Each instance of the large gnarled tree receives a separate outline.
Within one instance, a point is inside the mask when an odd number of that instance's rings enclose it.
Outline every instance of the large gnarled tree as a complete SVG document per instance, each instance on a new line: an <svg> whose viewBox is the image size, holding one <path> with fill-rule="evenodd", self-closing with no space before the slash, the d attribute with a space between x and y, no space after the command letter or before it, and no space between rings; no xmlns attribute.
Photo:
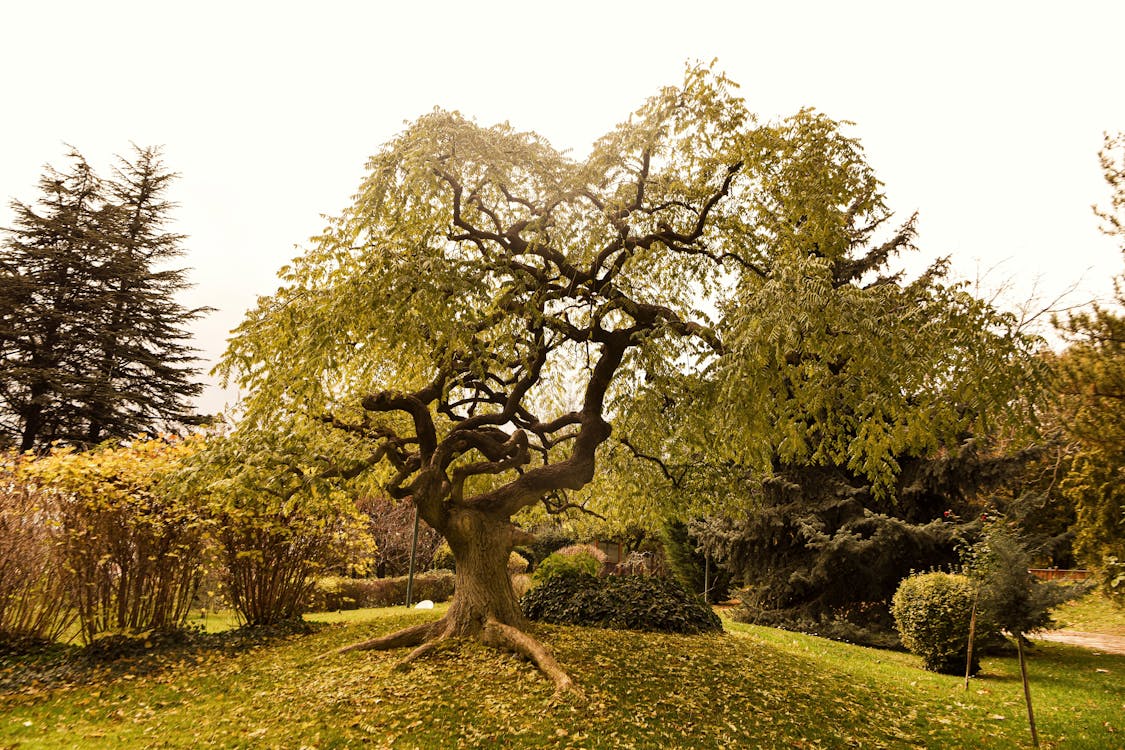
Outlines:
<svg viewBox="0 0 1125 750"><path fill-rule="evenodd" d="M582 162L563 156L538 137L503 125L484 129L454 113L436 111L416 121L372 158L353 205L331 223L310 251L281 272L285 285L251 312L232 341L223 366L249 393L244 424L267 425L282 411L304 420L311 441L319 431L350 434L356 455L345 465L308 459L325 476L376 476L391 496L413 502L423 519L448 540L457 561L457 594L445 617L352 648L414 647L408 662L448 637L471 637L528 656L564 690L571 679L530 635L505 569L511 547L528 540L511 518L539 502L556 511L594 477L598 449L610 438L611 421L645 385L707 369L724 350L716 318L741 277L766 277L771 243L781 233L800 229L763 223L763 192L775 189L780 160L797 158L776 146L792 132L758 125L724 79L702 69L691 69L681 87L665 89L600 141ZM809 114L785 126L823 128L827 120ZM850 200L844 193L808 200Z"/></svg>

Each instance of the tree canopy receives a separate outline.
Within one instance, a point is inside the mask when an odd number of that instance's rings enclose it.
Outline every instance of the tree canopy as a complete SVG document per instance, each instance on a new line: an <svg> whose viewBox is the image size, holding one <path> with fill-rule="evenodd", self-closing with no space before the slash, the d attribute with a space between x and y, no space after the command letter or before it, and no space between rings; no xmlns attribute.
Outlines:
<svg viewBox="0 0 1125 750"><path fill-rule="evenodd" d="M247 391L243 432L284 420L307 438L306 469L310 474L377 478L392 497L413 501L425 521L447 538L457 560L457 598L444 620L361 645L372 648L414 645L413 659L446 635L470 635L527 654L564 689L570 679L521 629L524 623L505 571L509 550L527 537L510 519L534 504L565 510L594 476L613 424L651 464L734 463L761 468L796 459L842 464L884 488L897 476L896 452L906 445L932 451L1012 399L1004 346L1024 346L1003 336L1004 319L958 288L939 284L940 266L907 285L880 273L887 258L911 245L913 222L886 231L890 212L857 143L826 116L806 110L778 124L760 125L724 76L693 66L680 86L662 90L577 160L506 124L484 128L453 112L437 110L418 119L373 156L353 204L331 222L307 253L282 270L283 287L260 302L236 331L221 367ZM352 440L349 460L320 460L313 445L335 432Z"/></svg>
<svg viewBox="0 0 1125 750"><path fill-rule="evenodd" d="M1077 514L1076 552L1096 570L1107 594L1125 603L1125 313L1125 274L1114 279L1115 298L1109 305L1094 305L1090 311L1073 315L1058 324L1071 343L1060 362L1067 433L1078 447L1063 487L1064 493L1074 502ZM1111 191L1111 204L1097 211L1106 233L1118 240L1120 249L1125 256L1125 134L1107 135L1100 157L1104 176Z"/></svg>

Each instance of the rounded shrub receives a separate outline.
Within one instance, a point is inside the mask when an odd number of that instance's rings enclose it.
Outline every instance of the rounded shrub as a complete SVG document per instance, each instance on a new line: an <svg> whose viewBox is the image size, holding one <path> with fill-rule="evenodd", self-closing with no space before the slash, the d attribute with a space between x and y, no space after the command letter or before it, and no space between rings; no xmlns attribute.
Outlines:
<svg viewBox="0 0 1125 750"><path fill-rule="evenodd" d="M520 601L524 612L530 619L559 624L569 624L607 628L691 634L722 631L721 621L709 606L674 579L635 575L598 578L588 573L555 575L527 593Z"/></svg>
<svg viewBox="0 0 1125 750"><path fill-rule="evenodd" d="M903 580L893 598L893 614L903 645L913 653L922 657L926 670L947 674L962 674L965 668L974 590L970 580L966 576L934 572L913 575ZM975 674L980 668L975 649L970 671Z"/></svg>
<svg viewBox="0 0 1125 750"><path fill-rule="evenodd" d="M532 577L534 585L538 585L556 577L571 577L583 575L596 576L600 573L602 565L595 556L583 549L572 553L554 552L539 563Z"/></svg>
<svg viewBox="0 0 1125 750"><path fill-rule="evenodd" d="M509 556L507 568L509 575L514 575L526 573L530 564L527 559L516 551L512 551Z"/></svg>

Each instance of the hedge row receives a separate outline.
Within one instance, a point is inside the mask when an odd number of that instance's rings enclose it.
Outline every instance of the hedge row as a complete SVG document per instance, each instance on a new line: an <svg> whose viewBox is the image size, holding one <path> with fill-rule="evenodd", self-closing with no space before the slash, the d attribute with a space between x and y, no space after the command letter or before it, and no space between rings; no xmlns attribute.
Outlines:
<svg viewBox="0 0 1125 750"><path fill-rule="evenodd" d="M408 576L390 578L361 578L325 577L317 581L305 603L305 611L332 611L404 605L406 601ZM449 601L454 592L455 575L447 569L414 575L412 601L416 602L428 599L435 602Z"/></svg>

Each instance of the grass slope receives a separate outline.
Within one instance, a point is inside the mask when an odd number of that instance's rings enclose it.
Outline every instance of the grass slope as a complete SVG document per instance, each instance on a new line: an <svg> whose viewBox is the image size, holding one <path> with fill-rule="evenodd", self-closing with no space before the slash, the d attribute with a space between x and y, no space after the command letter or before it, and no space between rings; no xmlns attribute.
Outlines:
<svg viewBox="0 0 1125 750"><path fill-rule="evenodd" d="M386 610L351 613L311 635L289 636L225 651L175 650L124 659L72 678L72 684L26 685L0 696L0 748L136 748L548 747L632 748L806 747L1021 747L1029 743L1015 659L985 659L983 675L965 693L959 679L922 672L915 657L855 647L782 631L728 623L731 632L718 636L677 636L542 626L539 632L584 689L584 695L556 700L548 683L526 663L473 644L444 648L404 673L390 671L399 654L321 655L348 643L441 614ZM1030 667L1041 736L1046 747L1102 748L1122 746L1125 657L1105 656L1053 644L1036 648ZM25 668L24 662L0 659L0 681Z"/></svg>
<svg viewBox="0 0 1125 750"><path fill-rule="evenodd" d="M1125 610L1116 606L1105 596L1096 590L1081 598L1065 603L1059 606L1052 614L1061 627L1078 631L1097 633L1116 636L1125 636Z"/></svg>

